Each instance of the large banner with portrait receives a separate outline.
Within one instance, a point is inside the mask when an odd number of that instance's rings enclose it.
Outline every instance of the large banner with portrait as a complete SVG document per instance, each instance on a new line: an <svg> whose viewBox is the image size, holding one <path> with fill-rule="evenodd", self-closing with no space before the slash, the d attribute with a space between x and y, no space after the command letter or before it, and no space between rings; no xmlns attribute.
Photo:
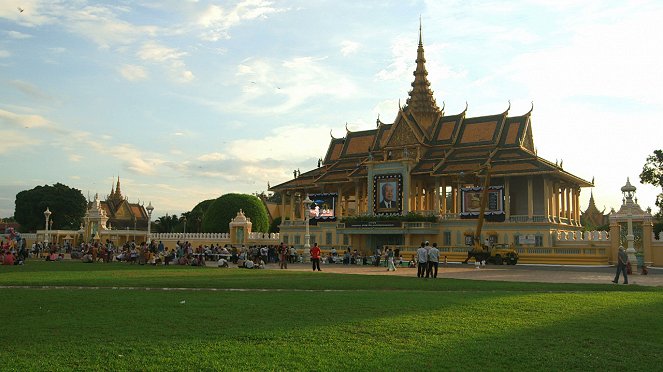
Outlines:
<svg viewBox="0 0 663 372"><path fill-rule="evenodd" d="M402 186L402 174L386 174L384 175L375 175L373 178L373 194L374 206L373 204L374 213L379 215L392 214L401 214L402 212L403 193Z"/></svg>
<svg viewBox="0 0 663 372"><path fill-rule="evenodd" d="M500 222L505 220L504 203L504 186L489 186L487 194L487 201L484 215L487 220ZM461 188L461 209L460 218L478 218L481 206L481 199L483 192L483 187L473 187L469 188Z"/></svg>

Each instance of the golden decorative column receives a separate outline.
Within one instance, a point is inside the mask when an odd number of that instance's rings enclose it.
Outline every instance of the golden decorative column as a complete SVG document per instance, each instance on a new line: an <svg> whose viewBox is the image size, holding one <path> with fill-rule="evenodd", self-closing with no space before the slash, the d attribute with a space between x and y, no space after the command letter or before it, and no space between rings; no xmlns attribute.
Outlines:
<svg viewBox="0 0 663 372"><path fill-rule="evenodd" d="M533 218L533 180L531 176L527 177L528 198L528 221L532 222Z"/></svg>

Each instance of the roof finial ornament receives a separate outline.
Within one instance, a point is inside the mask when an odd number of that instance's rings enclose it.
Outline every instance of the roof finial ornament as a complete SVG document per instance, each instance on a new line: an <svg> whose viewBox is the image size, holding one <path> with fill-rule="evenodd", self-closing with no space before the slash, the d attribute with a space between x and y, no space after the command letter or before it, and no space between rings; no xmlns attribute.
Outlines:
<svg viewBox="0 0 663 372"><path fill-rule="evenodd" d="M526 113L526 115L528 115L532 113L534 106L534 104L532 100L531 103L531 107L529 111L529 112Z"/></svg>
<svg viewBox="0 0 663 372"><path fill-rule="evenodd" d="M380 122L380 114L378 113L376 121L376 127L378 127L379 128L381 123Z"/></svg>
<svg viewBox="0 0 663 372"><path fill-rule="evenodd" d="M348 128L348 124L346 121L345 126L346 132L350 133L348 132L350 132Z"/></svg>
<svg viewBox="0 0 663 372"><path fill-rule="evenodd" d="M446 103L443 99L443 105L441 109L441 111L445 111L444 110L446 106Z"/></svg>
<svg viewBox="0 0 663 372"><path fill-rule="evenodd" d="M505 112L506 115L509 111L511 107L511 102L512 101L508 100L508 107Z"/></svg>
<svg viewBox="0 0 663 372"><path fill-rule="evenodd" d="M422 40L422 23L421 16L420 14L420 18L419 21L420 19L419 32L419 45L421 46L423 45Z"/></svg>
<svg viewBox="0 0 663 372"><path fill-rule="evenodd" d="M466 106L463 112L467 112L468 108L468 103L466 100Z"/></svg>
<svg viewBox="0 0 663 372"><path fill-rule="evenodd" d="M330 129L330 136L332 140L336 139L333 135L332 133L333 129Z"/></svg>
<svg viewBox="0 0 663 372"><path fill-rule="evenodd" d="M591 182L593 186L594 184L595 178L593 175L592 180Z"/></svg>

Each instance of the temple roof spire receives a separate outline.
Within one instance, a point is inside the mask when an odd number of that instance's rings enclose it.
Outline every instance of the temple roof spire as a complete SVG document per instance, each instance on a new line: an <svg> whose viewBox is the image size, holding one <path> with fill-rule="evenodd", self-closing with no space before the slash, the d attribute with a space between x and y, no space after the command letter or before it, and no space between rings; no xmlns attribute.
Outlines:
<svg viewBox="0 0 663 372"><path fill-rule="evenodd" d="M417 51L416 68L414 72L414 81L411 83L412 89L406 102L410 112L415 115L420 123L425 127L429 127L436 116L441 114L441 111L437 105L430 87L430 83L427 78L428 73L425 67L426 60L424 55L424 51L422 37L422 27L420 18L419 37L419 41Z"/></svg>

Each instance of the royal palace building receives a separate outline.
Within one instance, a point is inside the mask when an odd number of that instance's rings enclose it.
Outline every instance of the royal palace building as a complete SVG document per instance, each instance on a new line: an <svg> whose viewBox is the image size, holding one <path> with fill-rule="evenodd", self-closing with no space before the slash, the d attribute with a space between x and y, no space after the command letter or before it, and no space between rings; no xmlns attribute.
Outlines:
<svg viewBox="0 0 663 372"><path fill-rule="evenodd" d="M579 196L582 188L593 186L589 182L563 169L562 165L537 156L532 130L532 111L512 117L509 110L489 116L466 117L467 107L460 113L448 113L437 105L427 77L423 45L420 32L414 77L406 104L399 107L394 123L383 123L378 118L375 129L353 132L346 129L345 137L331 139L326 155L317 168L303 173L296 172L292 180L274 186L269 190L280 194L281 236L289 244L298 245L303 243L305 213L310 213L310 240L324 246L350 246L368 253L379 246L392 245L403 247L416 246L423 240L434 241L451 252L458 248L465 253L474 236L481 196L480 187L488 176L490 184L482 238L492 242L545 247L552 246L554 233L560 231L576 231L581 230ZM302 200L308 195L312 203L309 212L304 211ZM412 215L429 216L422 219Z"/></svg>

